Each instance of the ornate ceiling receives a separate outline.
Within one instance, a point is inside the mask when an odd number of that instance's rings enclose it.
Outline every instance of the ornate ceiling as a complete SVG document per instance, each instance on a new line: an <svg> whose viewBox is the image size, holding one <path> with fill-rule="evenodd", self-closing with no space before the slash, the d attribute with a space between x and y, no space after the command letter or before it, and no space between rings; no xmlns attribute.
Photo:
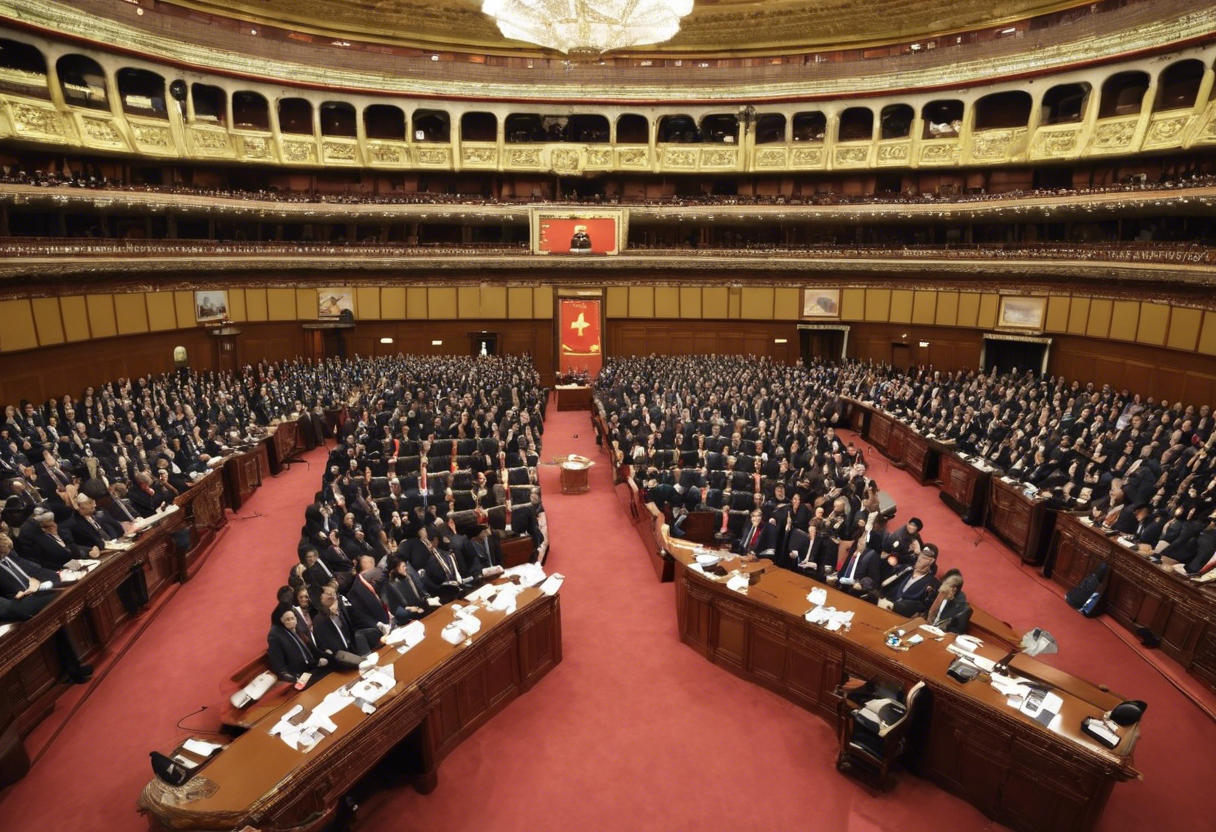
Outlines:
<svg viewBox="0 0 1216 832"><path fill-rule="evenodd" d="M1082 0L929 0L696 0L693 12L684 19L680 33L657 50L707 55L776 50L811 50L917 40L951 32L981 29L1087 3ZM492 20L481 13L479 0L221 0L171 0L177 5L260 23L343 39L375 40L422 47L534 52L536 47L503 38Z"/></svg>

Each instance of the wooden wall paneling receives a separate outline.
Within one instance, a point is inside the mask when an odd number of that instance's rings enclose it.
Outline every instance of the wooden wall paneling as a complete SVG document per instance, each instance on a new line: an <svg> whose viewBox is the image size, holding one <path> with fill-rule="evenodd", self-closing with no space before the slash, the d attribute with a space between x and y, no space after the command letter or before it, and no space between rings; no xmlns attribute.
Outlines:
<svg viewBox="0 0 1216 832"><path fill-rule="evenodd" d="M1139 301L1113 301L1109 337L1113 339L1132 341L1137 340L1137 334L1139 326L1140 306Z"/></svg>
<svg viewBox="0 0 1216 832"><path fill-rule="evenodd" d="M702 316L706 319L722 320L729 318L729 290L724 287L705 287L702 292Z"/></svg>
<svg viewBox="0 0 1216 832"><path fill-rule="evenodd" d="M740 317L744 319L757 320L769 320L773 319L774 299L774 292L773 287L745 287L740 290L741 294L740 305Z"/></svg>
<svg viewBox="0 0 1216 832"><path fill-rule="evenodd" d="M1207 355L1216 355L1216 312L1208 311L1204 313L1204 319L1199 335L1197 349L1199 352Z"/></svg>
<svg viewBox="0 0 1216 832"><path fill-rule="evenodd" d="M654 290L654 316L660 318L680 318L680 297L679 286L656 286Z"/></svg>
<svg viewBox="0 0 1216 832"><path fill-rule="evenodd" d="M698 319L702 317L702 289L698 286L687 287L682 285L679 289L679 299L680 317L686 319Z"/></svg>
<svg viewBox="0 0 1216 832"><path fill-rule="evenodd" d="M937 292L932 290L918 290L914 292L912 314L912 323L924 325L933 325L936 321Z"/></svg>
<svg viewBox="0 0 1216 832"><path fill-rule="evenodd" d="M1066 295L1050 295L1048 299L1044 328L1046 332L1067 332L1069 323L1069 315L1070 297Z"/></svg>
<svg viewBox="0 0 1216 832"><path fill-rule="evenodd" d="M186 291L178 290L173 292L175 315L178 328L192 328L197 325L196 316L193 300L193 291Z"/></svg>
<svg viewBox="0 0 1216 832"><path fill-rule="evenodd" d="M113 296L109 294L91 294L86 296L90 330L92 338L104 338L118 335L118 330L115 315Z"/></svg>
<svg viewBox="0 0 1216 832"><path fill-rule="evenodd" d="M980 294L972 292L961 292L959 298L957 321L957 326L971 328L976 327L979 313Z"/></svg>
<svg viewBox="0 0 1216 832"><path fill-rule="evenodd" d="M508 287L507 292L507 317L514 319L529 319L533 317L533 291L531 287Z"/></svg>
<svg viewBox="0 0 1216 832"><path fill-rule="evenodd" d="M426 287L407 287L406 291L405 312L406 318L414 320L426 319L429 315L428 303L429 295Z"/></svg>
<svg viewBox="0 0 1216 832"><path fill-rule="evenodd" d="M801 315L801 289L794 287L779 287L775 289L774 302L774 311L773 316L775 320L797 320Z"/></svg>
<svg viewBox="0 0 1216 832"><path fill-rule="evenodd" d="M655 314L655 290L653 286L631 286L628 290L628 317L633 318L653 318Z"/></svg>
<svg viewBox="0 0 1216 832"><path fill-rule="evenodd" d="M145 294L146 311L149 330L154 332L178 329L174 293L170 291L163 292L149 292Z"/></svg>
<svg viewBox="0 0 1216 832"><path fill-rule="evenodd" d="M1174 349L1192 351L1196 349L1198 337L1203 320L1204 312L1198 309L1175 306L1171 307L1166 345Z"/></svg>
<svg viewBox="0 0 1216 832"><path fill-rule="evenodd" d="M891 289L867 289L865 303L865 320L871 322L886 322L890 320L891 297Z"/></svg>
<svg viewBox="0 0 1216 832"><path fill-rule="evenodd" d="M148 311L144 293L118 293L114 295L114 305L118 334L125 335L149 332Z"/></svg>
<svg viewBox="0 0 1216 832"><path fill-rule="evenodd" d="M1140 304L1136 333L1136 340L1142 343L1160 346L1165 344L1166 338L1168 333L1170 317L1170 308L1168 304L1145 302Z"/></svg>
<svg viewBox="0 0 1216 832"><path fill-rule="evenodd" d="M1085 335L1087 331L1091 300L1087 297L1073 297L1070 302L1067 332L1071 334Z"/></svg>
<svg viewBox="0 0 1216 832"><path fill-rule="evenodd" d="M481 311L481 295L479 286L459 286L456 291L457 295L456 300L458 317L465 319L479 319L483 317Z"/></svg>
<svg viewBox="0 0 1216 832"><path fill-rule="evenodd" d="M533 317L539 319L552 319L554 316L554 287L550 285L538 286L533 289L533 296L534 310Z"/></svg>
<svg viewBox="0 0 1216 832"><path fill-rule="evenodd" d="M355 291L355 301L358 312L358 320L375 320L381 318L381 291L379 287L373 287L358 286ZM297 318L303 318L304 314L298 314Z"/></svg>
<svg viewBox="0 0 1216 832"><path fill-rule="evenodd" d="M243 322L248 320L246 301L246 294L244 288L228 288L227 293L229 309L229 318L234 322Z"/></svg>
<svg viewBox="0 0 1216 832"><path fill-rule="evenodd" d="M266 296L267 304L267 319L271 321L295 321L299 319L297 312L297 294L294 288L268 288Z"/></svg>
<svg viewBox="0 0 1216 832"><path fill-rule="evenodd" d="M246 317L249 322L260 322L268 320L268 304L266 288L258 287L245 288Z"/></svg>
<svg viewBox="0 0 1216 832"><path fill-rule="evenodd" d="M894 323L911 323L913 299L914 294L912 290L898 289L891 291L889 315L889 320Z"/></svg>
<svg viewBox="0 0 1216 832"><path fill-rule="evenodd" d="M605 317L610 318L630 318L629 308L630 304L630 291L628 286L611 286L606 289L605 298Z"/></svg>
<svg viewBox="0 0 1216 832"><path fill-rule="evenodd" d="M995 328L999 309L999 295L995 293L983 293L980 297L980 302L977 314L976 326L981 329L990 330Z"/></svg>
<svg viewBox="0 0 1216 832"><path fill-rule="evenodd" d="M406 316L406 291L404 287L386 287L381 290L381 314L384 319L395 320L403 320Z"/></svg>

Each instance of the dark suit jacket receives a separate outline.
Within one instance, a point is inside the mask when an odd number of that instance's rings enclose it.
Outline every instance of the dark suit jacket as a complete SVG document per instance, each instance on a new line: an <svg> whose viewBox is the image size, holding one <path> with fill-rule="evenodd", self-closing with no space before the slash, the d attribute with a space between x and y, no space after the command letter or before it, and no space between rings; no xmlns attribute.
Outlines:
<svg viewBox="0 0 1216 832"><path fill-rule="evenodd" d="M348 610L339 599L339 612L335 617L319 610L312 617L313 636L318 650L322 653L331 655L340 650L356 652L354 630Z"/></svg>
<svg viewBox="0 0 1216 832"><path fill-rule="evenodd" d="M793 568L821 581L826 581L826 570L829 564L835 566L838 548L834 540L825 534L820 533L812 540L804 534L805 542L801 547L804 554L799 560L808 560L809 564L804 567L799 566L797 560L792 564Z"/></svg>
<svg viewBox="0 0 1216 832"><path fill-rule="evenodd" d="M881 557L878 552L872 549L866 549L862 550L859 546L857 551L846 560L841 569L840 576L843 580L848 575L856 559L857 563L852 575L854 585L859 589L865 579L869 579L871 588L877 589L881 582L881 570L880 565Z"/></svg>
<svg viewBox="0 0 1216 832"><path fill-rule="evenodd" d="M778 540L778 529L772 524L761 521L759 537L753 546L748 546L751 542L755 528L749 524L743 529L733 548L737 555L754 554L760 557L774 558L776 554L776 548Z"/></svg>
<svg viewBox="0 0 1216 832"><path fill-rule="evenodd" d="M485 540L480 542L470 539L465 541L464 551L467 568L466 574L470 574L476 577L481 575L482 570L495 566L502 566L501 544L495 534L491 533Z"/></svg>
<svg viewBox="0 0 1216 832"><path fill-rule="evenodd" d="M119 538L123 535L122 525L110 517L103 511L99 510L95 512L94 517L104 534L100 533L81 515L77 512L65 523L75 540L88 547L104 548L107 541Z"/></svg>
<svg viewBox="0 0 1216 832"><path fill-rule="evenodd" d="M9 561L32 578L41 581L49 581L58 584L58 574L18 555L12 551L7 558L0 559L1 564L5 560ZM16 594L29 590L28 583L21 581L20 576L14 574L8 569L0 565L0 598L12 599ZM52 597L52 593L46 593Z"/></svg>
<svg viewBox="0 0 1216 832"><path fill-rule="evenodd" d="M29 541L30 545L30 559L47 568L56 571L62 569L70 560L88 557L88 550L78 545L74 542L70 532L60 528L58 534L64 545L59 544L49 535L39 529L33 530Z"/></svg>
<svg viewBox="0 0 1216 832"><path fill-rule="evenodd" d="M966 633L972 613L972 609L967 601L964 592L958 591L954 598L949 600L944 603L936 626L945 631L961 634Z"/></svg>
<svg viewBox="0 0 1216 832"><path fill-rule="evenodd" d="M280 625L273 625L267 634L267 656L270 667L280 681L294 683L300 675L316 667L316 658L311 649L303 640Z"/></svg>
<svg viewBox="0 0 1216 832"><path fill-rule="evenodd" d="M346 596L350 604L351 622L354 629L363 629L374 628L380 623L391 623L390 613L385 610L384 605L376 592L370 589L356 576L347 592Z"/></svg>
<svg viewBox="0 0 1216 832"><path fill-rule="evenodd" d="M425 568L425 577L433 586L437 588L452 581L457 580L457 572L462 580L469 577L460 567L459 559L452 552L445 552L440 549L430 555Z"/></svg>

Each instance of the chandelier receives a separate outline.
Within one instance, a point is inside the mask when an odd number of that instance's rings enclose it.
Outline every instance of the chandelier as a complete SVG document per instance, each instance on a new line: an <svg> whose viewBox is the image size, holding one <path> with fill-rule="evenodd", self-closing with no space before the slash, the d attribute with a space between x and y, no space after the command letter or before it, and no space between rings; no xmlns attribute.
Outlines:
<svg viewBox="0 0 1216 832"><path fill-rule="evenodd" d="M483 0L482 11L495 20L501 33L507 38L529 42L564 53L572 59L594 59L609 51L634 46L662 43L673 37L679 30L680 19L691 12L694 0Z"/></svg>

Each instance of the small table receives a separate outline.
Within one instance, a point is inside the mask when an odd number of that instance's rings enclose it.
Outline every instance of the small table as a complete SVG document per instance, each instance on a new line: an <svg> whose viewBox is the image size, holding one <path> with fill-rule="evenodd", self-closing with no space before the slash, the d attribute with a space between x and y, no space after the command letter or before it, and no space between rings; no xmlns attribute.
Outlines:
<svg viewBox="0 0 1216 832"><path fill-rule="evenodd" d="M572 455L564 459L559 459L555 462L560 466L561 472L560 476L563 494L583 493L589 490L588 479L589 468L594 465L593 461L585 457Z"/></svg>

